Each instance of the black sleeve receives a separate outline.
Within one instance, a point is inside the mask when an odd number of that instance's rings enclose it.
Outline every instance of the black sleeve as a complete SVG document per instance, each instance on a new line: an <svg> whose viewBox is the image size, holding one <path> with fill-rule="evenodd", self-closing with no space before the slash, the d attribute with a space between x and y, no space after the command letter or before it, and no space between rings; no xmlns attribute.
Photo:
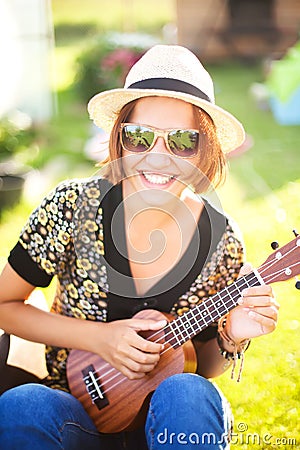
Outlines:
<svg viewBox="0 0 300 450"><path fill-rule="evenodd" d="M50 283L53 277L54 276L49 275L43 270L39 267L37 263L33 261L28 253L19 242L15 246L11 251L8 260L9 263L12 267L24 280L33 285L39 287L47 287Z"/></svg>
<svg viewBox="0 0 300 450"><path fill-rule="evenodd" d="M79 182L71 180L61 183L55 188L43 199L41 203L31 214L21 232L18 242L12 250L9 256L8 261L14 270L25 280L34 286L45 287L49 285L54 275L60 272L61 268L67 264L68 253L71 245L74 227L73 217L76 210L76 203L81 187Z"/></svg>

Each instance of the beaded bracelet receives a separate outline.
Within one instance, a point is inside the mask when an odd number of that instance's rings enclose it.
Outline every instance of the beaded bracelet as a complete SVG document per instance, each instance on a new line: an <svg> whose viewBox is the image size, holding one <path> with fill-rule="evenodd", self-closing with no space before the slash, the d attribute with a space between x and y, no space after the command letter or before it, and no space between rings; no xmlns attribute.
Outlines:
<svg viewBox="0 0 300 450"><path fill-rule="evenodd" d="M240 360L240 365L237 380L238 383L240 381L244 363L244 353L250 345L250 339L246 339L238 345L233 341L229 337L225 332L225 328L227 320L227 315L221 318L218 323L217 341L219 348L220 353L223 357L229 361L233 360L233 365L231 375L231 379L234 379L234 374L236 366L237 360ZM222 339L226 341L229 345L233 347L233 352L224 349L222 343Z"/></svg>

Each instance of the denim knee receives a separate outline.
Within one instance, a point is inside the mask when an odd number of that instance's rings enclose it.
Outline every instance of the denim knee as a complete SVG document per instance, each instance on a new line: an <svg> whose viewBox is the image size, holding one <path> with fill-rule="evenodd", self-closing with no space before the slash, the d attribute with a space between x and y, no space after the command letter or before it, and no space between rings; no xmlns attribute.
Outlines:
<svg viewBox="0 0 300 450"><path fill-rule="evenodd" d="M173 449L182 448L182 443L194 442L203 443L202 449L227 449L227 442L229 434L230 424L230 411L227 401L220 391L208 380L198 375L188 374L180 374L169 377L160 384L154 393L151 400L146 422L147 440L149 449L160 449L163 443L165 448L172 448ZM182 436L185 436L184 441L181 443Z"/></svg>
<svg viewBox="0 0 300 450"><path fill-rule="evenodd" d="M99 448L99 434L91 420L77 399L65 392L37 384L27 384L12 389L4 393L0 398L0 448L16 450L21 448L28 450L54 450L66 448L79 449L84 448L82 442L90 442L88 448Z"/></svg>
<svg viewBox="0 0 300 450"><path fill-rule="evenodd" d="M158 397L165 400L165 406L169 405L173 409L177 403L181 410L186 405L189 409L198 408L202 405L206 404L219 410L222 406L223 399L222 395L212 383L206 379L198 375L189 373L183 373L174 375L166 379L159 385L154 394L153 397Z"/></svg>
<svg viewBox="0 0 300 450"><path fill-rule="evenodd" d="M25 427L33 424L34 418L38 418L40 422L45 418L50 422L51 418L56 416L58 403L52 394L53 390L42 385L36 384L25 384L9 390L2 394L0 398L0 411L1 421L0 428L11 428L19 426Z"/></svg>

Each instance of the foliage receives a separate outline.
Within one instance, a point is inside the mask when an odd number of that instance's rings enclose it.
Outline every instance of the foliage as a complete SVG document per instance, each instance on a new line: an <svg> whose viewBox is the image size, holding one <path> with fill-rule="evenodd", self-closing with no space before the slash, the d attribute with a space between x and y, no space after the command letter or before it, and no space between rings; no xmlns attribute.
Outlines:
<svg viewBox="0 0 300 450"><path fill-rule="evenodd" d="M300 85L300 40L294 46L290 48L280 60L274 61L272 63L270 72L267 77L266 84L271 94L273 94L283 102L286 102Z"/></svg>
<svg viewBox="0 0 300 450"><path fill-rule="evenodd" d="M29 117L19 112L15 112L11 117L5 117L0 120L0 161L6 161L12 159L15 155L20 153L25 150L31 145L35 135L34 131L31 127L31 122Z"/></svg>
<svg viewBox="0 0 300 450"><path fill-rule="evenodd" d="M55 38L56 46L61 46L70 42L74 42L76 40L81 41L87 37L97 33L97 28L96 24L92 23L71 23L73 24L67 23L59 23L55 25Z"/></svg>
<svg viewBox="0 0 300 450"><path fill-rule="evenodd" d="M208 70L212 75L216 89L216 98L217 104L233 113L243 124L247 134L253 138L253 146L245 153L230 159L230 172L238 181L242 189L245 201L250 199L265 197L269 195L276 198L276 191L289 182L299 181L299 166L300 162L299 141L299 126L280 126L275 120L270 110L260 109L251 95L250 88L254 82L262 82L264 78L261 65L247 66L236 63L228 62L221 65L210 66ZM276 207L277 203L275 199L273 203Z"/></svg>
<svg viewBox="0 0 300 450"><path fill-rule="evenodd" d="M156 42L153 38L147 35L137 34L129 34L109 33L103 36L101 35L95 37L87 48L78 56L76 67L75 88L82 100L87 101L94 95L99 92L110 89L121 87L130 68L143 54L148 48Z"/></svg>

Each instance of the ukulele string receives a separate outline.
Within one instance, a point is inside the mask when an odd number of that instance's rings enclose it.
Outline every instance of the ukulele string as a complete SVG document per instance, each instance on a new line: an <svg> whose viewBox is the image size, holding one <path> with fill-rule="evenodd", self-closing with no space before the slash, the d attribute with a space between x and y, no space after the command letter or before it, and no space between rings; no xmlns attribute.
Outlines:
<svg viewBox="0 0 300 450"><path fill-rule="evenodd" d="M259 269L259 274L262 275L265 271L270 269L274 264L278 263L278 259L275 254L274 258L262 264ZM273 272L272 274L264 276L264 278L267 282L271 284L278 274L282 273L287 269L281 269L276 272ZM249 282L251 282L257 278L257 276L254 271L253 271L249 273L249 274L242 277L237 280L243 281L242 280ZM285 258L291 253L295 250L297 249L297 245L296 245L282 255L280 259ZM161 329L150 336L152 338L156 336L157 334L161 333ZM246 276L250 277L249 276L249 275L253 275L251 279L247 280L246 281ZM300 262L297 263L289 266L289 268L291 268L300 263ZM206 300L209 301L213 298L211 297ZM170 332L163 336L166 337ZM211 305L214 306L214 305L211 301ZM231 298L235 300L235 299L236 298L232 297ZM159 341L155 341L153 342L157 342ZM226 294L229 295L230 297L230 294ZM227 306L226 302L225 305Z"/></svg>
<svg viewBox="0 0 300 450"><path fill-rule="evenodd" d="M103 386L103 379L113 371L117 372L111 377L108 380L104 381L106 385L121 375L123 377L114 384L101 392L106 393L115 387L121 382L128 379L120 372L113 368L110 369L110 370L101 375L102 384L98 385L101 389ZM171 330L165 334L158 339L152 342L158 343L160 339L164 339L164 345L170 344L170 346L164 349L161 353L161 355L172 348L171 340L166 339L171 333L173 339L173 331ZM228 291L226 296L229 297L228 301L223 302L223 305L226 306L232 303L232 300L237 300L240 296L240 292L234 293L237 295L232 296ZM253 275L250 279L246 280L245 277L241 277L240 280L249 283L257 278L253 272L247 275ZM195 314L195 319L199 318L206 326L205 320L201 317L201 311ZM95 381L99 381L100 377L96 374L99 370L98 368L92 373L97 376L95 377ZM154 338L153 337L160 333L161 334L164 329L154 332L150 337ZM110 364L106 363L104 367ZM170 325L168 324L165 328L166 328ZM219 316L215 317L218 318ZM244 285L247 286L247 284Z"/></svg>
<svg viewBox="0 0 300 450"><path fill-rule="evenodd" d="M285 258L290 254L297 249L298 245L296 243L296 245L287 251L283 254L279 251L277 252L272 260L266 262L260 266L259 271L261 273L262 273L266 270L269 270L274 264L278 263L281 259ZM278 272L275 272L268 276L270 276L275 274ZM275 256L278 254L278 257Z"/></svg>
<svg viewBox="0 0 300 450"><path fill-rule="evenodd" d="M121 375L121 379L113 384L103 391L103 393L106 393L115 387L122 382L128 379L120 372L116 370L116 374L107 380L105 383L106 385ZM165 338L171 333L173 334L172 330L152 342L158 343L160 339L164 338L164 345L170 344L170 346L164 349L161 353L161 355L163 354L172 348L171 340ZM278 274L284 273L286 269L281 269L274 273L265 277L267 279L268 277L268 283L270 283L277 278ZM261 273L278 261L276 257L274 259L262 265L260 269ZM252 277L246 280L245 276L240 278L239 280L248 283L256 279L257 278L254 272L252 272L247 276L252 275ZM236 295L232 296L227 292L226 296L229 296L229 301L236 300L240 295L239 290ZM104 373L101 377L102 379L108 375L116 369L112 368L110 370ZM150 336L152 338L161 333L165 329L157 331ZM195 316L196 319L198 315L205 325L205 320L201 317L201 312L197 312ZM290 265L290 268L298 265L300 262ZM294 250L293 249L287 252L285 256ZM100 381L100 377L96 377L96 381ZM224 301L224 305L227 306L228 302ZM93 373L97 375L97 370ZM110 364L106 363L104 367ZM99 387L103 387L103 383ZM168 324L165 328L166 328L170 325Z"/></svg>
<svg viewBox="0 0 300 450"><path fill-rule="evenodd" d="M289 275L286 271L291 269L299 265L300 265L300 261L293 264L289 265L289 267L284 269L278 270L278 271L271 274L267 276L265 276L265 279L268 279L268 284L270 284L274 281L272 280L276 280L279 275L284 273L285 274L288 276L292 275L290 273Z"/></svg>
<svg viewBox="0 0 300 450"><path fill-rule="evenodd" d="M235 301L240 295L240 291L238 292L238 296L234 295L233 297L228 291L228 287L223 290L228 292L224 295L224 298L229 297L229 302L225 301L224 300L223 304L226 308L230 303L230 301L234 300ZM204 300L199 306L201 305L205 306L205 303L209 303L211 304L209 305L214 307L216 312L218 313L218 309L217 309L215 304L213 301L213 297L219 297L219 293L215 294L215 295ZM239 282L243 281L248 283L256 279L257 278L254 272L252 272L247 276L252 275L254 276L251 279L247 280L243 277L239 278ZM161 330L159 330L149 336L150 338L154 338L157 335L161 334L163 330L169 326L169 323L166 327ZM157 343L162 337L165 338L171 333L173 333L172 329L157 340L153 341L153 342ZM201 311L198 311L193 317L197 319L201 314ZM218 314L213 320L216 318L220 318L218 316ZM172 342L170 341L166 341L166 343ZM203 321L205 323L204 318ZM240 289L241 291L241 286Z"/></svg>
<svg viewBox="0 0 300 450"><path fill-rule="evenodd" d="M172 348L173 348L171 344L171 340L165 339L171 334L173 338L173 332L174 331L170 330L158 339L152 342L158 343L160 339L164 339L164 344L166 345L170 343L170 347L168 347L161 352L161 355ZM101 379L103 383L103 379L108 376L112 371L117 371L114 375L104 382L107 384L114 380L116 378L123 374L112 367L110 370L101 375ZM240 295L239 291L236 296L231 296L229 292L227 292L226 296L229 296L229 302L225 301L222 305L226 306L232 302L232 300L236 300ZM246 280L244 276L240 278L240 282L243 281L248 283L257 278L253 272L247 275L252 275L251 279ZM200 318L200 322L201 320L205 324L204 320L201 316L201 311L195 314L195 319ZM159 334L161 334L164 329L158 331L154 333L150 336L152 338ZM113 388L121 381L118 382L103 392L104 393ZM95 381L100 381L100 376L95 377ZM99 370L97 368L93 374L96 375ZM209 300L213 306L211 299L206 299ZM128 377L123 376L124 380ZM110 364L106 363L104 367ZM102 383L99 387L103 387ZM170 325L168 324L165 328L166 328ZM216 308L216 312L218 312L217 310Z"/></svg>
<svg viewBox="0 0 300 450"><path fill-rule="evenodd" d="M265 263L261 265L260 270L261 273L265 272L268 269L278 261L278 260L275 256L274 259ZM266 280L268 277L268 282L270 282L271 283L274 278L271 277L275 274L277 274L276 275L281 272L279 271L269 276L265 276ZM160 339L164 338L164 339L173 331L171 331L165 334L157 340L156 340L152 342L158 343ZM149 337L154 338L156 335L161 334L162 330L160 330L150 335L152 336ZM295 250L296 247L294 247L285 254L284 257L285 257L294 250ZM254 272L250 272L254 275L249 281L251 282L254 278L255 280L255 276ZM107 372L103 375L105 376L110 373L112 369ZM104 367L109 364L107 363Z"/></svg>

